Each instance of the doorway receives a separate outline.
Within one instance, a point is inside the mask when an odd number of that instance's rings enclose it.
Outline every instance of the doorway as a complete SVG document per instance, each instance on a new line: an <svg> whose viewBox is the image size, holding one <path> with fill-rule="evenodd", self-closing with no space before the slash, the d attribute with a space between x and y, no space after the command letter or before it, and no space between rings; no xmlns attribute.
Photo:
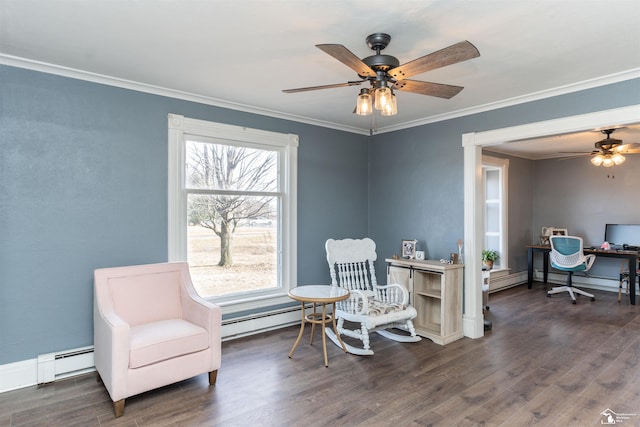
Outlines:
<svg viewBox="0 0 640 427"><path fill-rule="evenodd" d="M482 183L482 148L507 143L511 141L563 134L613 126L622 126L637 123L640 116L640 104L631 106L539 122L475 133L462 134L462 143L464 150L464 225L465 247L464 252L465 266L463 331L465 336L478 339L484 335L484 321L482 311L482 265L480 256L484 239L484 205Z"/></svg>

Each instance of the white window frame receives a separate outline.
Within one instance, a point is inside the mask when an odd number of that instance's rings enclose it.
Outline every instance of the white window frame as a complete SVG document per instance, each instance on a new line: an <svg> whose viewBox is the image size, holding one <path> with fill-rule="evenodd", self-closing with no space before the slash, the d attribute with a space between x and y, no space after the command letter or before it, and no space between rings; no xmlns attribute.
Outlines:
<svg viewBox="0 0 640 427"><path fill-rule="evenodd" d="M499 258L494 269L499 270L508 269L508 215L507 211L508 201L508 176L509 160L485 155L482 156L483 184L483 194L486 183L486 174L487 170L498 170L499 174L499 198L496 200L488 200L484 194L484 208L485 222L489 212L487 208L489 204L498 204L499 226L499 232L495 233L484 231L485 241L488 234L494 235L498 234L500 247L497 250L499 254Z"/></svg>
<svg viewBox="0 0 640 427"><path fill-rule="evenodd" d="M297 149L299 139L297 135L271 132L189 118L175 114L168 114L168 258L170 262L187 260L187 192L185 188L185 148L187 137L192 140L197 137L208 139L213 138L240 145L249 145L279 151L279 190L282 194L282 206L279 218L279 236L280 240L279 271L281 286L272 290L242 295L225 296L208 298L222 307L223 314L259 309L292 301L288 296L289 290L297 286Z"/></svg>

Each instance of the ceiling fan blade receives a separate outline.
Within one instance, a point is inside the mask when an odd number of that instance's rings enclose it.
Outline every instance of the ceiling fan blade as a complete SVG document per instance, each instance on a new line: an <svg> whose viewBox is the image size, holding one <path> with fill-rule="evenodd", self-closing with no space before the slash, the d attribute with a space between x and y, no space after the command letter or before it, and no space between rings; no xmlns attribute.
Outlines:
<svg viewBox="0 0 640 427"><path fill-rule="evenodd" d="M396 82L393 87L393 89L421 94L424 95L432 96L449 99L458 94L464 87L435 83L405 79Z"/></svg>
<svg viewBox="0 0 640 427"><path fill-rule="evenodd" d="M300 88L288 89L283 90L283 92L288 93L293 93L309 91L325 89L344 87L353 86L362 84L363 81L350 81L350 82L335 84L307 87Z"/></svg>
<svg viewBox="0 0 640 427"><path fill-rule="evenodd" d="M569 156L557 157L556 160L560 161L564 160L568 160L573 159L585 157L588 154L580 154L578 155L573 155Z"/></svg>
<svg viewBox="0 0 640 427"><path fill-rule="evenodd" d="M317 47L347 66L356 72L360 76L373 77L377 76L375 72L359 58L345 47L339 44L320 44L315 46Z"/></svg>
<svg viewBox="0 0 640 427"><path fill-rule="evenodd" d="M625 143L627 144L622 144L617 146L612 149L613 151L622 152L626 152L635 151L636 149L640 149L640 143Z"/></svg>
<svg viewBox="0 0 640 427"><path fill-rule="evenodd" d="M405 79L425 72L481 56L478 49L468 41L464 41L453 45L401 65L388 71L388 74L399 80Z"/></svg>

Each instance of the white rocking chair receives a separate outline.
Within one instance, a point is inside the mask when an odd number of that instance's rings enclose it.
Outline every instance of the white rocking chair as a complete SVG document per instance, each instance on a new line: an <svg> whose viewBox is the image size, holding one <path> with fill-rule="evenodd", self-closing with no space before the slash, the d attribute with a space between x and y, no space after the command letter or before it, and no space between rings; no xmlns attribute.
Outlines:
<svg viewBox="0 0 640 427"><path fill-rule="evenodd" d="M408 291L399 284L377 285L374 267L374 262L377 258L375 242L368 238L360 239L328 240L325 245L331 278L331 285L342 287L350 291L350 298L336 303L337 330L340 335L362 340L363 347L359 348L345 343L348 352L359 355L370 355L374 354L370 347L369 333L374 331L390 339L401 342L416 342L422 339L416 335L412 320L417 314L415 309L408 304ZM326 334L337 346L342 347L332 328L325 328ZM352 330L345 327L344 321L359 323L359 329ZM391 328L403 330L405 334L390 331Z"/></svg>

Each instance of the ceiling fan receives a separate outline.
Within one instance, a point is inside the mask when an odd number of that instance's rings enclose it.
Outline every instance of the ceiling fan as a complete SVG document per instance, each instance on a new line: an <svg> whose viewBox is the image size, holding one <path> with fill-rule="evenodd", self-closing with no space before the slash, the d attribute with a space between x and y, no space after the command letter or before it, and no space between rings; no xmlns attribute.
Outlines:
<svg viewBox="0 0 640 427"><path fill-rule="evenodd" d="M623 144L622 140L610 137L615 130L616 129L606 129L601 131L602 134L606 135L606 138L596 142L594 145L595 149L590 152L562 152L581 155L588 155L592 156L591 163L597 166L611 167L613 166L622 164L625 160L624 154L640 154L640 143L631 143Z"/></svg>
<svg viewBox="0 0 640 427"><path fill-rule="evenodd" d="M369 82L371 88L361 89L357 102L356 113L360 115L368 115L372 113L374 107L381 111L382 115L393 115L397 113L397 109L394 90L403 91L449 99L458 94L464 87L414 80L408 78L425 72L478 57L480 53L474 45L467 41L460 42L435 52L426 55L401 65L396 57L380 53L388 46L392 36L384 33L373 33L366 38L367 44L376 54L360 59L345 47L339 44L320 44L315 46L356 72L360 80L349 81L342 83L282 90L286 93L292 93L359 85L365 82Z"/></svg>

